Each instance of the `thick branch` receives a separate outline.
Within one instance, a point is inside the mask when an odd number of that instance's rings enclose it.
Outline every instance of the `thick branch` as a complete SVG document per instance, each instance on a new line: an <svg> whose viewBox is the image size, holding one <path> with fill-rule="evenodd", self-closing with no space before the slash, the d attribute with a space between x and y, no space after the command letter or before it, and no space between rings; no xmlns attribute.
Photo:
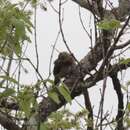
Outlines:
<svg viewBox="0 0 130 130"><path fill-rule="evenodd" d="M95 47L91 49L91 50L80 62L81 65L84 70L86 70L90 71L96 68L99 61L102 60L103 57L106 53L110 45L110 39L108 38L110 34L109 33L108 31L103 31L103 42L100 42L100 40L96 41L96 43Z"/></svg>
<svg viewBox="0 0 130 130"><path fill-rule="evenodd" d="M21 128L17 125L16 124L14 121L7 116L0 112L0 124L5 128L8 130L21 130Z"/></svg>
<svg viewBox="0 0 130 130"><path fill-rule="evenodd" d="M112 72L111 76L114 88L117 94L118 100L118 112L116 118L117 124L117 128L115 129L119 130L123 130L124 129L123 126L123 119L124 111L123 113L124 108L123 99L123 94L121 90L121 85L119 80L117 76L117 73L113 72Z"/></svg>
<svg viewBox="0 0 130 130"><path fill-rule="evenodd" d="M87 88L84 88L83 91L85 103L85 106L89 113L88 114L88 125L87 130L93 130L93 110L91 105L91 101L89 96L89 92L88 92Z"/></svg>
<svg viewBox="0 0 130 130"><path fill-rule="evenodd" d="M71 0L73 1L82 7L86 9L89 9L90 7L88 2L86 1L88 0Z"/></svg>
<svg viewBox="0 0 130 130"><path fill-rule="evenodd" d="M109 1L107 2L109 3L108 6L112 9L110 10L104 9L104 16L106 16L108 18L115 18L123 22L124 21L125 21L126 16L130 15L129 14L130 8L129 4L130 6L130 1L128 0L118 0L119 4L119 6L115 8L114 9L113 5L110 4ZM100 17L99 13L99 11L100 13L99 8L96 2L93 2L93 0L71 0L76 3L80 6L86 9L87 9L95 15L98 15L96 16Z"/></svg>
<svg viewBox="0 0 130 130"><path fill-rule="evenodd" d="M89 88L93 86L99 81L103 79L103 73L100 73L100 76L98 73L98 72L93 75L95 76L99 75L97 79L96 77L96 79L94 82L93 77L91 77L85 80L85 84L84 84L81 82L80 82L76 84L75 83L76 78L72 77L72 78L66 80L65 82L71 90L72 88L73 90L71 94L72 98L76 98L75 97L80 95L81 93L82 95L82 88L84 87ZM63 97L62 99L61 97L61 103L59 104L57 104L48 97L46 98L41 102L40 111L40 117L42 121L45 121L48 115L60 108L67 103L66 102ZM130 62L128 65L127 63L127 67L125 64L119 64L121 65L117 64L113 65L109 71L108 76L114 71L115 73L121 70L126 69L129 67L130 67ZM73 89L72 87L73 85Z"/></svg>
<svg viewBox="0 0 130 130"><path fill-rule="evenodd" d="M0 108L4 108L12 110L20 110L20 108L17 102L13 100L9 102L8 101L9 98L3 98L2 100L1 98L0 104Z"/></svg>

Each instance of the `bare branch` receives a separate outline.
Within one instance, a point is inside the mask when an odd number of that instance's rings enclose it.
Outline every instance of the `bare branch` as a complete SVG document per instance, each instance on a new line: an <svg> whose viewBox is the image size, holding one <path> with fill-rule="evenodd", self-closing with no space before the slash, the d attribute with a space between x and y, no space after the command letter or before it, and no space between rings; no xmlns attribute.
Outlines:
<svg viewBox="0 0 130 130"><path fill-rule="evenodd" d="M128 46L129 44L130 46L130 41L129 39L126 43L116 46L115 49L122 49Z"/></svg>
<svg viewBox="0 0 130 130"><path fill-rule="evenodd" d="M37 38L37 19L36 21L37 17L37 5L35 5L34 10L34 24L35 28L34 29L34 36L35 46L36 60L37 62L36 67L38 71L39 69L39 56L38 51Z"/></svg>
<svg viewBox="0 0 130 130"><path fill-rule="evenodd" d="M15 122L6 115L4 115L1 111L0 113L0 124L5 128L8 130L21 130L21 129L18 125L17 126Z"/></svg>
<svg viewBox="0 0 130 130"><path fill-rule="evenodd" d="M118 112L116 118L117 123L116 130L124 130L123 123L124 108L123 98L123 94L121 90L121 85L119 80L117 76L117 72L115 73L116 72L112 72L110 76L111 76L114 88L116 92L118 99Z"/></svg>

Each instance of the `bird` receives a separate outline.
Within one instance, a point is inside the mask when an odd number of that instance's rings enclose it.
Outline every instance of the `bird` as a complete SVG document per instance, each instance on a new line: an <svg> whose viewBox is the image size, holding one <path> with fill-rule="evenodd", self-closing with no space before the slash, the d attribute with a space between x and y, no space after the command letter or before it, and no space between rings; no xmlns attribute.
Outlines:
<svg viewBox="0 0 130 130"><path fill-rule="evenodd" d="M69 74L70 76L73 65L75 65L75 61L73 55L68 53L69 52L61 52L58 56L58 57L54 62L54 67L53 72L54 78L55 76L54 83L55 85L59 84L61 79L64 78L66 78Z"/></svg>

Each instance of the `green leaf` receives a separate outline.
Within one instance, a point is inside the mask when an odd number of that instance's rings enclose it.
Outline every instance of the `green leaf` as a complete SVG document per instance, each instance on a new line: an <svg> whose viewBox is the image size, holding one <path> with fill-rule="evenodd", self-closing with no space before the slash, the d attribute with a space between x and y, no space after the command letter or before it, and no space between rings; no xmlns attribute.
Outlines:
<svg viewBox="0 0 130 130"><path fill-rule="evenodd" d="M31 3L32 7L35 7L37 4L38 0L32 0Z"/></svg>
<svg viewBox="0 0 130 130"><path fill-rule="evenodd" d="M20 43L16 43L15 46L14 50L15 48L15 53L18 57L22 52L22 46L21 48Z"/></svg>
<svg viewBox="0 0 130 130"><path fill-rule="evenodd" d="M113 19L109 21L111 22L109 23L111 28L113 29L121 27L120 26L120 21L116 20L117 19Z"/></svg>
<svg viewBox="0 0 130 130"><path fill-rule="evenodd" d="M17 82L14 78L7 76L0 76L0 78L1 78L5 80L7 80L16 84L19 84L18 81Z"/></svg>
<svg viewBox="0 0 130 130"><path fill-rule="evenodd" d="M71 99L72 100L70 92L67 86L63 83L62 84L59 88L58 86L58 89L60 93L65 99L67 102L71 103Z"/></svg>
<svg viewBox="0 0 130 130"><path fill-rule="evenodd" d="M130 85L130 81L129 80L126 84L128 87Z"/></svg>
<svg viewBox="0 0 130 130"><path fill-rule="evenodd" d="M25 87L22 91L19 92L18 98L18 102L22 111L24 112L27 117L29 117L31 113L31 106L34 105L35 99L34 97L33 90L32 88L28 86L29 87Z"/></svg>
<svg viewBox="0 0 130 130"><path fill-rule="evenodd" d="M130 101L127 106L127 107L130 112Z"/></svg>
<svg viewBox="0 0 130 130"><path fill-rule="evenodd" d="M130 119L128 119L127 124L129 128L130 126Z"/></svg>
<svg viewBox="0 0 130 130"><path fill-rule="evenodd" d="M128 86L121 85L121 88L125 91L127 92L128 90Z"/></svg>
<svg viewBox="0 0 130 130"><path fill-rule="evenodd" d="M5 97L12 96L15 92L15 90L11 88L9 88L7 89L0 94L0 98Z"/></svg>
<svg viewBox="0 0 130 130"><path fill-rule="evenodd" d="M5 42L5 38L6 40L6 44L0 53L5 56L10 56L10 54L15 53L17 54L15 55L20 55L20 54L22 51L22 46L20 45L23 45L24 41L27 41L27 43L31 42L30 37L28 34L33 32L32 31L33 25L31 21L31 11L29 10L25 10L21 9L18 5L20 4L12 4L11 2L7 2L7 3L8 4L4 4L6 3L5 1L3 5L2 3L0 9L0 39L1 47Z"/></svg>
<svg viewBox="0 0 130 130"><path fill-rule="evenodd" d="M22 17L23 21L24 19L25 25L30 33L32 33L32 32L31 28L35 28L34 27L29 17L27 16Z"/></svg>
<svg viewBox="0 0 130 130"><path fill-rule="evenodd" d="M119 21L115 19L110 20L104 19L106 20L103 20L96 25L101 29L107 30L111 30L117 28L121 27L120 26L120 21Z"/></svg>
<svg viewBox="0 0 130 130"><path fill-rule="evenodd" d="M48 96L55 102L58 104L60 103L60 101L58 95L55 91L52 90L48 92Z"/></svg>
<svg viewBox="0 0 130 130"><path fill-rule="evenodd" d="M24 22L20 20L17 20L16 18L15 22L16 32L16 36L21 37L23 37L25 34L25 29Z"/></svg>
<svg viewBox="0 0 130 130"><path fill-rule="evenodd" d="M40 123L40 130L51 130L48 128L48 124L42 123Z"/></svg>
<svg viewBox="0 0 130 130"><path fill-rule="evenodd" d="M48 79L46 81L53 85L54 84L54 80Z"/></svg>
<svg viewBox="0 0 130 130"><path fill-rule="evenodd" d="M129 62L130 64L130 58L125 59L121 60L120 64L126 64L126 66Z"/></svg>
<svg viewBox="0 0 130 130"><path fill-rule="evenodd" d="M54 81L50 79L46 79L42 82L47 83L47 82L50 83L52 85L54 85Z"/></svg>

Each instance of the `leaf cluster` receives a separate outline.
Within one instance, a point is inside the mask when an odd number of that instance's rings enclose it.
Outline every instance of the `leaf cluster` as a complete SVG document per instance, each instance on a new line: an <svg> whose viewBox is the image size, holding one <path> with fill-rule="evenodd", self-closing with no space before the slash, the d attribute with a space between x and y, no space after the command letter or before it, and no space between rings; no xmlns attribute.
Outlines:
<svg viewBox="0 0 130 130"><path fill-rule="evenodd" d="M22 46L24 42L24 41L31 42L31 41L28 35L28 32L32 32L31 30L33 26L31 22L31 15L30 11L26 11L20 8L17 4L13 4L7 1L2 1L0 4L0 53L6 56L10 56L13 53L15 53L17 56L21 54L22 50Z"/></svg>
<svg viewBox="0 0 130 130"><path fill-rule="evenodd" d="M119 21L115 19L107 20L109 19L105 19L101 21L96 25L100 28L98 29L108 30L112 30L120 27L120 21Z"/></svg>
<svg viewBox="0 0 130 130"><path fill-rule="evenodd" d="M73 128L77 130L81 130L82 129L81 126L81 119L85 119L83 120L86 121L85 118L87 115L88 114L87 111L84 110L76 113L76 114L71 113L70 111L65 109L65 110L58 111L51 114L46 122L41 124L40 130L59 130L61 129L68 130Z"/></svg>
<svg viewBox="0 0 130 130"><path fill-rule="evenodd" d="M62 95L67 102L71 103L72 98L71 97L71 93L68 88L64 83L60 83L62 84L60 86L54 86L54 85L54 83L51 85L55 87L52 88L48 93L48 96L55 102L58 104L60 103L60 101L57 91Z"/></svg>

